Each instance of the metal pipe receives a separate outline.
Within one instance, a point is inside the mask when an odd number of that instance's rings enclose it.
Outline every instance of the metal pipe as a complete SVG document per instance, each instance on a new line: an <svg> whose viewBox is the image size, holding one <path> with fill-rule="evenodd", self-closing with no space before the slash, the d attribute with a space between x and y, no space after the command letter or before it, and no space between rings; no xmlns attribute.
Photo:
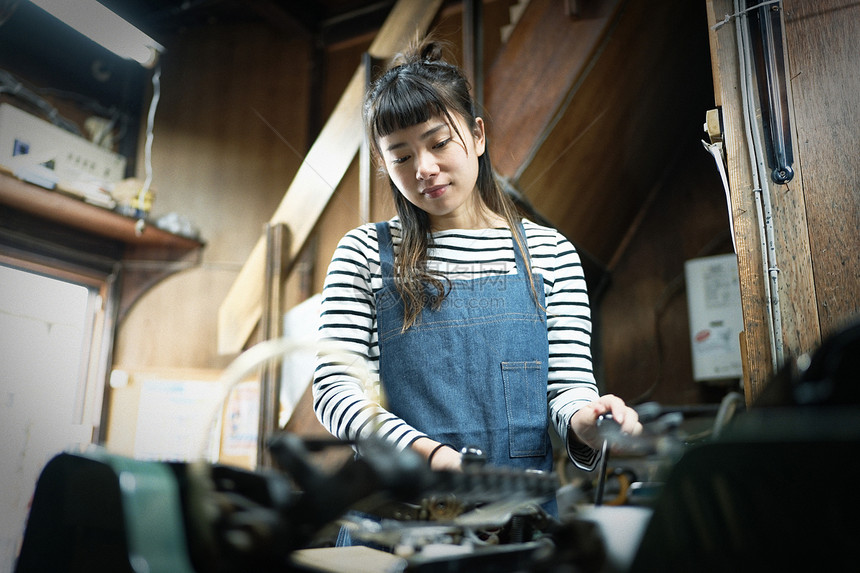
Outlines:
<svg viewBox="0 0 860 573"><path fill-rule="evenodd" d="M779 270L777 262L777 255L770 187L770 180L767 175L766 160L766 148L763 142L762 127L759 123L753 125L752 135L756 160L757 158L760 186L760 194L763 216L763 225L765 233L766 249L763 253L766 262L765 269L769 286L771 314L773 325L773 366L776 371L784 362L784 347L782 334L781 311L779 292ZM753 81L752 72L750 39L748 26L744 25L745 34L745 52L747 59L747 75L749 83ZM753 91L748 88L749 110L755 110L756 102L753 96ZM748 18L745 11L744 18Z"/></svg>
<svg viewBox="0 0 860 573"><path fill-rule="evenodd" d="M792 168L793 156L790 130L787 91L785 76L781 23L780 19L781 5L767 7L759 5L753 13L758 24L757 31L760 36L760 45L756 55L759 95L763 102L762 109L763 127L769 137L770 146L764 150L768 153L769 164L772 168L771 179L777 184L785 184L793 178L794 172Z"/></svg>
<svg viewBox="0 0 860 573"><path fill-rule="evenodd" d="M784 346L782 334L781 311L779 292L779 273L771 196L771 185L766 166L767 152L763 141L762 126L756 123L752 132L755 154L758 164L759 176L761 188L760 193L766 242L766 274L769 284L771 312L774 333L773 346L774 353L773 358L775 371L784 363ZM748 25L744 25L745 34L745 52L747 59L747 65L748 81L752 83L751 44ZM775 151L778 162L780 152L785 160L785 133L772 133L774 139L773 144L775 148L781 147L783 151ZM756 103L752 90L747 90L749 101L750 110L754 110ZM782 166L793 174L789 166ZM775 167L774 172L778 171L781 167ZM746 11L743 18L748 19ZM770 76L776 73L772 70ZM786 176L786 180L792 177Z"/></svg>
<svg viewBox="0 0 860 573"><path fill-rule="evenodd" d="M740 0L734 0L734 6L737 17L735 21L737 35L741 94L746 138L755 197L755 202L759 233L765 293L767 301L768 327L770 341L772 365L775 371L783 361L783 352L781 317L781 310L778 294L778 269L776 265L776 257L772 213L769 190L765 178L761 174L764 163L759 129L753 122L751 117L755 107L752 86L754 80L750 58L750 43L746 12L740 10Z"/></svg>

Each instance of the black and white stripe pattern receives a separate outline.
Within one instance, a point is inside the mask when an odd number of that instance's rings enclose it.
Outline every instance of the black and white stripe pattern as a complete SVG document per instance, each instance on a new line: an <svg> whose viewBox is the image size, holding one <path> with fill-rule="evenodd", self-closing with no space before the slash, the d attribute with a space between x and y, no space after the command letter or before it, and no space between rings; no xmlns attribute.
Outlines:
<svg viewBox="0 0 860 573"><path fill-rule="evenodd" d="M425 434L385 410L379 390L379 354L374 293L383 286L379 266L379 251L375 226L369 223L351 231L341 240L332 259L324 285L319 336L321 345L313 386L315 412L325 427L340 439L360 440L374 434L403 449ZM549 374L547 398L552 422L566 444L569 419L583 405L598 397L590 353L591 320L585 281L579 257L572 245L557 231L525 220L524 224L533 271L542 277L548 316ZM435 233L428 260L429 271L453 279L469 279L517 272L510 230L502 229L452 230ZM570 445L568 451L575 464L590 470L596 462L596 452L586 447ZM400 244L400 224L396 217L390 221L395 253Z"/></svg>

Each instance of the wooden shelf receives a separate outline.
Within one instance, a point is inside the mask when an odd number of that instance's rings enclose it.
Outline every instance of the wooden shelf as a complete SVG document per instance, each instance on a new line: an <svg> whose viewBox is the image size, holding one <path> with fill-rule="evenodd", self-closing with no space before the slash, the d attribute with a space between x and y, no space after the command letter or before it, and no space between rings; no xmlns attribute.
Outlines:
<svg viewBox="0 0 860 573"><path fill-rule="evenodd" d="M7 217L0 217L0 224L13 222L13 235L31 237L17 250L53 258L53 254L63 252L61 259L68 258L69 253L97 252L100 259L109 261L109 268L115 268L114 263L121 263L120 286L119 321L125 316L133 305L144 293L166 277L197 264L204 242L167 232L148 222L141 232L137 232L138 219L122 215L108 209L86 203L80 199L25 182L5 172L0 171L0 213L8 209ZM135 261L145 263L135 265Z"/></svg>
<svg viewBox="0 0 860 573"><path fill-rule="evenodd" d="M154 247L180 251L193 251L203 247L202 242L165 231L150 224L146 225L142 233L138 234L136 230L137 219L127 217L104 208L96 206L58 192L47 190L20 180L6 173L0 173L0 203L27 213L98 236L123 242L127 245L139 247Z"/></svg>

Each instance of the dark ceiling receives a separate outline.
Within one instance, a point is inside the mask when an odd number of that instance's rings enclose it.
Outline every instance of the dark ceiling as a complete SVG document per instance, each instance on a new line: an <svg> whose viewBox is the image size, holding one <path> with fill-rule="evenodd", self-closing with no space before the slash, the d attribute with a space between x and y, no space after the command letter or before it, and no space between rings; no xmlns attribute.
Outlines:
<svg viewBox="0 0 860 573"><path fill-rule="evenodd" d="M25 0L0 0L0 70L11 73L14 77L27 78L27 87L44 95L48 93L66 93L92 100L107 108L139 109L138 94L143 93L147 72L135 64L117 57L91 42ZM244 21L262 23L288 34L304 37L320 47L371 33L383 23L396 0L98 0L160 43L187 29L221 23L232 23Z"/></svg>
<svg viewBox="0 0 860 573"><path fill-rule="evenodd" d="M160 0L98 0L158 40L158 34L175 32L180 29L219 22L243 20L250 21L263 21L286 32L313 37L324 43L335 42L371 31L381 25L396 0Z"/></svg>

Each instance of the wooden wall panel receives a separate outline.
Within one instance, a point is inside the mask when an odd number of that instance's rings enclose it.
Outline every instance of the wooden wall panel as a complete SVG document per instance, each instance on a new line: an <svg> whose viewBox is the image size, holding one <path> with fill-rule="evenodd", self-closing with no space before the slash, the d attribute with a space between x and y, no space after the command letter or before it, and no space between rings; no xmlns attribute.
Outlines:
<svg viewBox="0 0 860 573"><path fill-rule="evenodd" d="M640 222L631 232L627 248L619 255L610 271L611 285L594 310L596 334L593 344L600 357L598 378L603 391L614 393L632 402L655 400L664 404L694 404L718 401L733 386L696 384L693 380L683 263L691 258L732 252L725 196L713 160L701 147L697 148L679 147L676 159L667 166L667 175L652 191L652 196L640 216Z"/></svg>
<svg viewBox="0 0 860 573"><path fill-rule="evenodd" d="M712 49L712 64L715 75L719 76L720 96L724 136L724 145L729 183L731 190L732 214L738 258L744 329L741 346L746 349L744 356L745 389L748 402L761 391L774 372L766 280L762 259L762 237L759 232L748 147L744 132L744 122L740 96L737 38L733 22L711 31ZM711 0L709 26L715 25L714 15L732 14L732 0Z"/></svg>
<svg viewBox="0 0 860 573"><path fill-rule="evenodd" d="M702 31L707 23L703 7L681 0L656 3L640 0L622 2L607 40L570 89L568 106L558 110L558 121L528 164L523 166L518 185L534 206L565 234L604 264L608 263L642 207L650 189L662 175L679 143L699 149L705 111L713 106L707 38ZM543 77L522 77L522 82L540 86Z"/></svg>
<svg viewBox="0 0 860 573"><path fill-rule="evenodd" d="M485 91L487 112L486 116L488 139L495 148L494 164L499 173L507 177L517 178L529 163L546 131L552 129L551 121L563 105L569 91L579 78L587 72L593 52L608 33L608 26L621 2L617 0L604 0L583 5L587 9L581 18L566 17L564 2L557 0L531 0L528 4L507 44L500 52L487 79Z"/></svg>
<svg viewBox="0 0 860 573"><path fill-rule="evenodd" d="M770 291L776 302L774 316L775 328L779 331L774 339L778 344L774 356L778 368L800 355L817 347L820 341L812 263L813 257L810 248L801 161L794 162L795 178L789 184L781 185L774 182L770 177L771 166L765 167L762 160L761 173L762 187L769 196L772 211L770 219L773 227L773 251L768 261ZM768 215L765 209L761 222L756 216L756 227L764 228ZM760 108L752 114L754 118L764 116ZM760 236L761 230L748 229L756 238ZM751 261L761 261L761 255L756 254ZM766 208L768 199L763 197L763 204ZM734 21L727 26L734 28ZM774 273L769 269L778 269Z"/></svg>
<svg viewBox="0 0 860 573"><path fill-rule="evenodd" d="M720 78L727 158L739 252L747 360L747 402L754 402L772 377L774 361L779 368L779 353L772 352L768 326L774 324L774 340L783 342L786 362L805 352L814 351L823 337L860 316L860 241L857 230L860 225L860 168L857 163L860 129L852 117L856 113L860 80L856 72L860 59L860 9L854 2L834 0L816 3L799 1L783 3L795 177L788 185L770 185L773 214L780 324L770 320L765 295L765 269L762 257L763 247L749 167L749 155L741 110L737 40L734 18L712 31L714 67ZM711 0L712 23L716 15L732 13L732 3L727 0Z"/></svg>
<svg viewBox="0 0 860 573"><path fill-rule="evenodd" d="M162 61L161 100L157 109L153 148L154 186L157 192L153 213L155 217L174 211L188 216L200 227L205 241L204 261L240 262L245 259L282 195L283 189L300 165L307 148L307 129L309 49L306 44L293 41L265 27L245 25L218 25L190 30L172 41Z"/></svg>
<svg viewBox="0 0 860 573"><path fill-rule="evenodd" d="M168 51L162 60L161 97L156 113L153 146L153 185L157 193L153 209L153 218L174 211L187 217L200 228L205 245L200 266L179 273L157 285L139 300L118 329L113 364L127 369L174 368L220 369L226 367L233 357L219 355L216 346L217 309L296 170L307 145L307 126L309 46L269 29L242 25L220 25L193 29L168 41ZM110 393L109 409L112 413L107 447L133 440L133 418L123 419L122 413L137 406L128 399L136 393L134 388Z"/></svg>
<svg viewBox="0 0 860 573"><path fill-rule="evenodd" d="M123 323L118 326L113 364L126 369L177 368L221 369L234 357L220 355L216 348L217 310L299 165L307 144L307 123L309 46L266 28L243 25L218 25L193 29L167 41L168 52L162 60L161 97L156 113L153 146L153 185L157 193L152 215L156 218L172 211L184 215L200 228L205 245L200 266L179 273L157 285L137 302ZM122 413L136 407L134 387L111 393L109 407L112 414L107 447L127 443L134 435L133 418L124 419Z"/></svg>
<svg viewBox="0 0 860 573"><path fill-rule="evenodd" d="M821 0L817 2L786 0L784 16L793 102L796 153L802 166L802 177L788 186L792 195L802 192L808 220L808 234L813 260L816 306L822 335L826 335L860 318L860 125L856 118L860 102L860 5L850 0Z"/></svg>

